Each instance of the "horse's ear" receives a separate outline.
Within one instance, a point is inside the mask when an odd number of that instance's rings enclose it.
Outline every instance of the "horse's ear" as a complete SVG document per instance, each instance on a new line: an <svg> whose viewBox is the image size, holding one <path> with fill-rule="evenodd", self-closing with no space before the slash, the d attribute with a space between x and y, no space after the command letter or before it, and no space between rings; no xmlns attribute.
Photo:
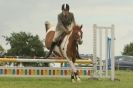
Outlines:
<svg viewBox="0 0 133 88"><path fill-rule="evenodd" d="M80 29L82 29L83 25L82 26L81 24Z"/></svg>

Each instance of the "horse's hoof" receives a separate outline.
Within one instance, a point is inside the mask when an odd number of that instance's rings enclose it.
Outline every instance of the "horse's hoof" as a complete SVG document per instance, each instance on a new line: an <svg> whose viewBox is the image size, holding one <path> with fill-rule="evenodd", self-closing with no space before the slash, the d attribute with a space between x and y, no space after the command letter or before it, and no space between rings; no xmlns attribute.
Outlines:
<svg viewBox="0 0 133 88"><path fill-rule="evenodd" d="M76 83L77 82L73 79L72 78L72 83Z"/></svg>

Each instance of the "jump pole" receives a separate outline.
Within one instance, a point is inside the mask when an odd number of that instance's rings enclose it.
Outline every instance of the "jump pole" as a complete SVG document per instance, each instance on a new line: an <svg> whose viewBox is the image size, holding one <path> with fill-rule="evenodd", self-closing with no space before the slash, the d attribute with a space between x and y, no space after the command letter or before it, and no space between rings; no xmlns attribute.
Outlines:
<svg viewBox="0 0 133 88"><path fill-rule="evenodd" d="M67 60L61 59L62 60L56 59L30 59L20 58L22 59L14 58L0 58L0 61L3 62L40 62L53 63L58 63L67 62ZM90 60L76 60L76 63L88 63L89 64L93 62Z"/></svg>

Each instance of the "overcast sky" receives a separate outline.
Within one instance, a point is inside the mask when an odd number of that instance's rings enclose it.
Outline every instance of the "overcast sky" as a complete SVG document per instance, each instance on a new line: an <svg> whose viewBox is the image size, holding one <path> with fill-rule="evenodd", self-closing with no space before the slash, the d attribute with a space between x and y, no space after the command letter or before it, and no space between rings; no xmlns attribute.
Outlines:
<svg viewBox="0 0 133 88"><path fill-rule="evenodd" d="M83 24L83 34L84 32L83 38L84 42L83 43L79 48L80 48L80 53L89 54L87 53L91 54L93 50L92 31L93 24L97 24L103 26L109 26L112 24L116 25L115 26L115 34L116 40L115 51L116 55L121 55L121 51L122 52L125 45L131 43L129 42L133 42L133 0L0 0L0 45L1 45L6 49L10 48L9 47L6 43L2 35L7 35L8 37L10 33L15 32L21 32L19 31L29 32L33 34L34 35L38 34L40 38L42 41L45 37L45 29L44 22L47 20L51 22L51 24L56 25L57 21L57 16L61 11L61 5L64 3L68 3L70 6L70 11L74 13L76 21L79 24Z"/></svg>

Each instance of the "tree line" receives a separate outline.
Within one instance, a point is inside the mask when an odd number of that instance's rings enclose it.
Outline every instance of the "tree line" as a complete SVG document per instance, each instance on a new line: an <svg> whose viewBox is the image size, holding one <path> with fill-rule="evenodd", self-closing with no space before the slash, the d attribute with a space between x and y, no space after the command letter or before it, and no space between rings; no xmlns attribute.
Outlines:
<svg viewBox="0 0 133 88"><path fill-rule="evenodd" d="M33 36L31 33L22 32L16 33L14 32L9 35L11 36L4 36L5 39L7 43L8 44L10 45L10 49L7 50L6 56L24 56L22 57L28 56L32 57L35 56L40 57L45 56L44 45L43 46L43 41L40 40L38 35ZM0 51L3 51L4 50L2 46L0 46Z"/></svg>

